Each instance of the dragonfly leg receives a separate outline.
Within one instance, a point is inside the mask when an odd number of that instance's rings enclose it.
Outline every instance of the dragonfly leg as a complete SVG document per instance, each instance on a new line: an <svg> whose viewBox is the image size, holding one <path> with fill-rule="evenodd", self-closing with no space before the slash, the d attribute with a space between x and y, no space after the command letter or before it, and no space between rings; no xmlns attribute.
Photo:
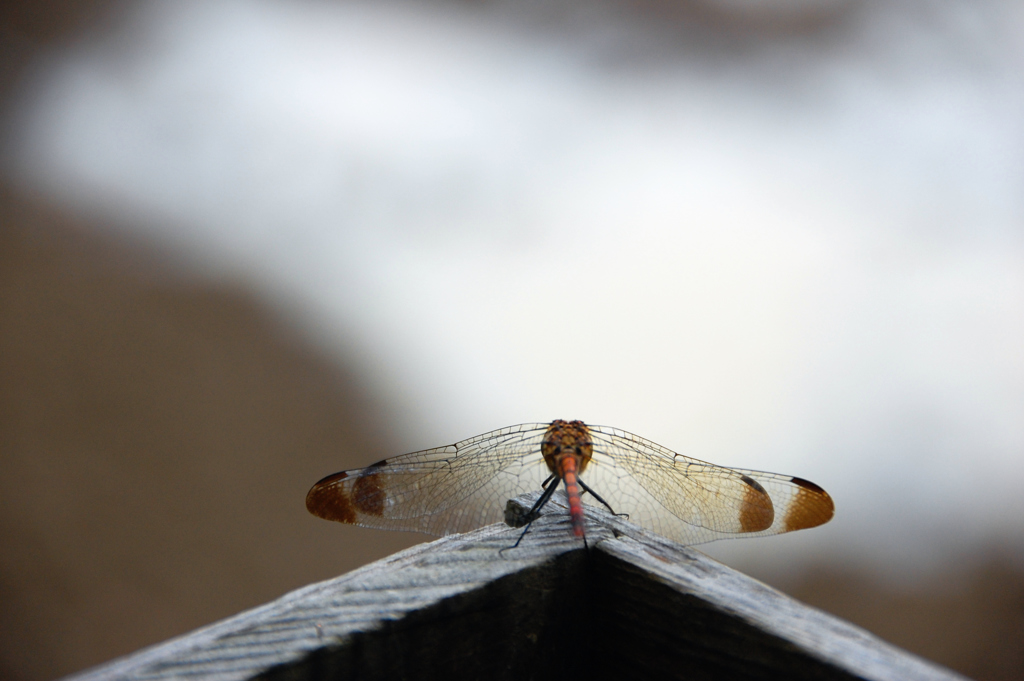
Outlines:
<svg viewBox="0 0 1024 681"><path fill-rule="evenodd" d="M523 539L529 531L532 524L533 520L530 520L526 525L523 531L517 540L513 545L502 548L498 550L499 556L502 556L504 551L513 549L517 548Z"/></svg>
<svg viewBox="0 0 1024 681"><path fill-rule="evenodd" d="M613 515L628 518L629 517L627 513L617 513L605 500L586 485L581 479L577 478L577 481L585 492L590 493L594 498L608 509Z"/></svg>
<svg viewBox="0 0 1024 681"><path fill-rule="evenodd" d="M544 492L526 515L519 519L521 523L525 522L525 528L515 543L511 546L499 550L499 554L506 550L514 549L520 544L522 540L529 531L533 521L539 517L540 511L546 504L557 489L558 484L548 484L556 477L552 475L544 482Z"/></svg>
<svg viewBox="0 0 1024 681"><path fill-rule="evenodd" d="M546 487L543 493L527 514L520 519L520 523L525 523L528 525L540 515L540 511L550 499L558 487L557 483Z"/></svg>

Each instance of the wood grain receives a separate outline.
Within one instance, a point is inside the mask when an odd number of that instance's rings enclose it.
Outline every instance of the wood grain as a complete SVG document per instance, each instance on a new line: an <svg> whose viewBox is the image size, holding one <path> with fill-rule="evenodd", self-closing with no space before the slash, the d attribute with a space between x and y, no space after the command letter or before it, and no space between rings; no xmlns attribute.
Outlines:
<svg viewBox="0 0 1024 681"><path fill-rule="evenodd" d="M165 679L186 676L205 679L432 678L550 678L587 675L703 679L866 679L891 680L962 679L959 675L905 652L848 623L804 605L691 549L669 542L599 508L586 506L588 547L572 536L564 496L557 494L518 548L507 550L522 531L499 524L421 545L337 578L301 589L269 604L72 678L78 681L105 679ZM514 502L527 510L535 498L529 495Z"/></svg>

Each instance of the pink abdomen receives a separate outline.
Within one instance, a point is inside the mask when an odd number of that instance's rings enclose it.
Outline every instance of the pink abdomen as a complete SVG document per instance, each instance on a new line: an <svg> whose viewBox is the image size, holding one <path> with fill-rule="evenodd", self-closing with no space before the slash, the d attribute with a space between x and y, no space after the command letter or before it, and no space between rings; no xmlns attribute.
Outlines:
<svg viewBox="0 0 1024 681"><path fill-rule="evenodd" d="M571 522L574 536L579 537L584 537L584 516L577 477L577 468L575 459L569 455L562 458L560 475L564 483L568 499Z"/></svg>

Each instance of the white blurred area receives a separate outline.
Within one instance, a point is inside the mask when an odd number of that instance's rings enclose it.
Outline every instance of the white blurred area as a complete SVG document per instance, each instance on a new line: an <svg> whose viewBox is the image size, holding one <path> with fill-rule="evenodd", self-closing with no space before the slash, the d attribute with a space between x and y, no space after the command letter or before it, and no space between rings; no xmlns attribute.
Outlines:
<svg viewBox="0 0 1024 681"><path fill-rule="evenodd" d="M999 544L1024 554L1024 163L1024 5L1007 1L771 3L701 3L702 11L673 11L669 3L215 2L141 4L128 19L55 56L25 90L4 150L4 172L22 185L170 249L200 277L241 278L302 326L321 346L364 372L396 413L395 433L408 451L439 445L513 423L567 418L620 427L702 460L800 475L826 487L838 503L833 524L798 535L715 545L708 550L738 565L783 566L825 555L916 578Z"/></svg>

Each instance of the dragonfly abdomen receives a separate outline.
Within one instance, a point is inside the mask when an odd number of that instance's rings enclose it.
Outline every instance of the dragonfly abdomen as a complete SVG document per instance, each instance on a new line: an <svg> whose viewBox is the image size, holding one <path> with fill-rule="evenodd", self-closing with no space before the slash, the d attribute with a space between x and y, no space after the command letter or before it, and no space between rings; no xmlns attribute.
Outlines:
<svg viewBox="0 0 1024 681"><path fill-rule="evenodd" d="M565 486L568 499L570 517L573 533L577 537L584 537L584 514L581 500L580 487L578 482L576 460L571 456L565 456L561 461L560 476Z"/></svg>

